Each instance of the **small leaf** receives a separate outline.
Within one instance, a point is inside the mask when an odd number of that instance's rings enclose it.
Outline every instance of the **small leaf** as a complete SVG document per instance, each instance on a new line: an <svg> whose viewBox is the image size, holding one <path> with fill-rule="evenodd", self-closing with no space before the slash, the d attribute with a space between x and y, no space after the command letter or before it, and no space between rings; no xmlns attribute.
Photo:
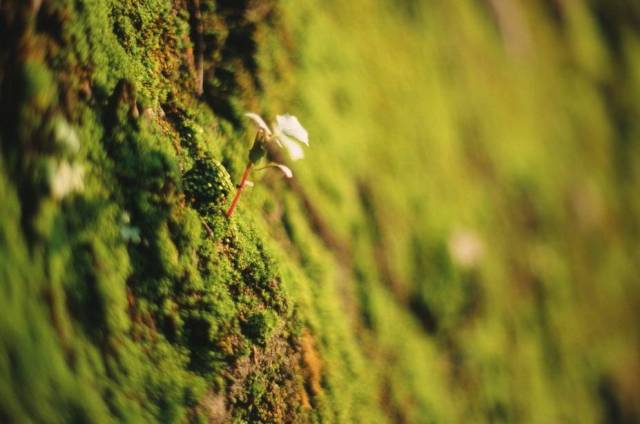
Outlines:
<svg viewBox="0 0 640 424"><path fill-rule="evenodd" d="M267 165L270 167L276 167L288 178L292 178L293 174L292 170L288 167L282 164L274 163Z"/></svg>

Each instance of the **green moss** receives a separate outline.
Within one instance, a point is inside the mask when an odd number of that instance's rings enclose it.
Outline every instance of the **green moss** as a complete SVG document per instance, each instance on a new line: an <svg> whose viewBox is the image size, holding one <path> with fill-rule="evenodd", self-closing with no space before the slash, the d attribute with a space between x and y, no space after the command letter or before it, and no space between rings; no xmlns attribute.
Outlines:
<svg viewBox="0 0 640 424"><path fill-rule="evenodd" d="M497 4L366 1L301 3L285 1L135 1L61 0L23 5L13 0L0 10L0 292L0 421L77 422L372 422L593 421L635 416L635 338L638 291L632 283L636 274L637 195L636 91L638 35L618 6L576 3L559 11L545 2L512 5L508 26ZM224 215L256 135L242 116L249 109L271 119L277 113L292 112L308 127L312 140L305 161L293 164L296 179L288 183L270 172L252 171L255 187L245 191L233 219ZM204 94L197 92L201 62Z"/></svg>
<svg viewBox="0 0 640 424"><path fill-rule="evenodd" d="M267 310L265 311L260 311L249 316L243 326L243 332L252 340L260 344L265 344L272 335L278 324L278 319L276 314Z"/></svg>

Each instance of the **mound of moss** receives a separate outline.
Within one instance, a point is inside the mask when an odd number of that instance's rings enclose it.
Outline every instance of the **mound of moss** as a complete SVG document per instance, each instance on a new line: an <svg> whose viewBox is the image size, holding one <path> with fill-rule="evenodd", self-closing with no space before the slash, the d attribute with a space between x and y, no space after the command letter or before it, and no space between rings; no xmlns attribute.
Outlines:
<svg viewBox="0 0 640 424"><path fill-rule="evenodd" d="M310 395L305 385L303 348L305 328L283 286L283 277L264 230L256 227L250 214L231 221L224 216L225 203L234 189L230 176L244 159L249 140L241 123L241 100L259 97L256 35L261 31L277 38L277 12L272 4L217 4L213 1L189 2L52 1L39 3L5 2L2 6L2 184L2 346L2 422L74 422L131 421L295 422L310 417ZM198 96L198 59L206 95Z"/></svg>
<svg viewBox="0 0 640 424"><path fill-rule="evenodd" d="M11 0L0 5L0 422L337 422L632 422L638 419L638 314L640 302L637 238L640 227L638 122L640 91L640 10L624 2L385 1L165 0ZM225 214L256 134L242 115L250 110L269 118L286 111L298 115L309 131L311 144L303 161L292 164L277 150L269 153L295 170L291 181L267 170L254 171L255 187L246 189L232 218Z"/></svg>

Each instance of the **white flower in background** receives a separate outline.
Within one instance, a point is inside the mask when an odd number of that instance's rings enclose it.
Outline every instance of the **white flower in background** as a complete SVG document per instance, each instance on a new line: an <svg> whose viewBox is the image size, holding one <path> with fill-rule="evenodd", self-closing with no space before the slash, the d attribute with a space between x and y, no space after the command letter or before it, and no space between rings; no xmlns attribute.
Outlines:
<svg viewBox="0 0 640 424"><path fill-rule="evenodd" d="M76 132L72 126L63 118L58 117L54 119L53 136L53 140L66 155L72 156L77 155L80 149L80 142Z"/></svg>
<svg viewBox="0 0 640 424"><path fill-rule="evenodd" d="M259 128L263 129L270 139L273 139L280 147L284 147L288 152L292 160L296 161L304 157L304 153L301 144L309 146L308 132L300 123L297 117L289 114L279 115L276 116L276 121L272 126L272 131L267 125L265 121L256 113L250 112L244 115L251 119Z"/></svg>
<svg viewBox="0 0 640 424"><path fill-rule="evenodd" d="M66 161L62 161L61 163L52 166L50 170L50 178L49 176L51 192L54 198L61 199L72 193L83 189L83 182L84 170L82 166L78 164L70 164Z"/></svg>
<svg viewBox="0 0 640 424"><path fill-rule="evenodd" d="M484 244L478 235L473 230L458 230L449 237L448 244L449 253L454 262L459 265L467 268L471 268L478 264L484 254Z"/></svg>

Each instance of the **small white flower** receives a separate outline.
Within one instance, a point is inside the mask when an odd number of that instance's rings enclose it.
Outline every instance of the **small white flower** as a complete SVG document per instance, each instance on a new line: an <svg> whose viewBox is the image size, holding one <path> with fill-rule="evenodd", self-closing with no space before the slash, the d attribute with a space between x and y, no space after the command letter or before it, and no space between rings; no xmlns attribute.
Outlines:
<svg viewBox="0 0 640 424"><path fill-rule="evenodd" d="M309 139L307 130L303 127L295 116L289 114L279 115L276 116L276 121L272 126L272 130L268 127L263 119L257 113L249 112L244 115L250 119L281 147L285 148L293 161L304 158L304 152L300 144L309 145Z"/></svg>
<svg viewBox="0 0 640 424"><path fill-rule="evenodd" d="M236 207L241 193L245 187L253 185L246 180L252 167L268 154L267 143L273 141L280 147L284 147L294 161L304 157L304 153L300 144L309 145L308 133L302 126L296 117L288 114L276 116L276 121L270 129L262 118L257 113L249 112L244 115L251 120L257 125L259 129L249 153L248 157L249 161L246 167L236 193L226 213L227 218L231 218ZM265 167L257 169L258 170L270 167L276 167L288 178L293 178L293 173L290 168L282 164L276 163L269 163Z"/></svg>
<svg viewBox="0 0 640 424"><path fill-rule="evenodd" d="M463 229L454 232L449 238L448 243L449 254L450 254L454 262L466 268L471 268L478 264L484 255L484 244L481 238L472 230Z"/></svg>

